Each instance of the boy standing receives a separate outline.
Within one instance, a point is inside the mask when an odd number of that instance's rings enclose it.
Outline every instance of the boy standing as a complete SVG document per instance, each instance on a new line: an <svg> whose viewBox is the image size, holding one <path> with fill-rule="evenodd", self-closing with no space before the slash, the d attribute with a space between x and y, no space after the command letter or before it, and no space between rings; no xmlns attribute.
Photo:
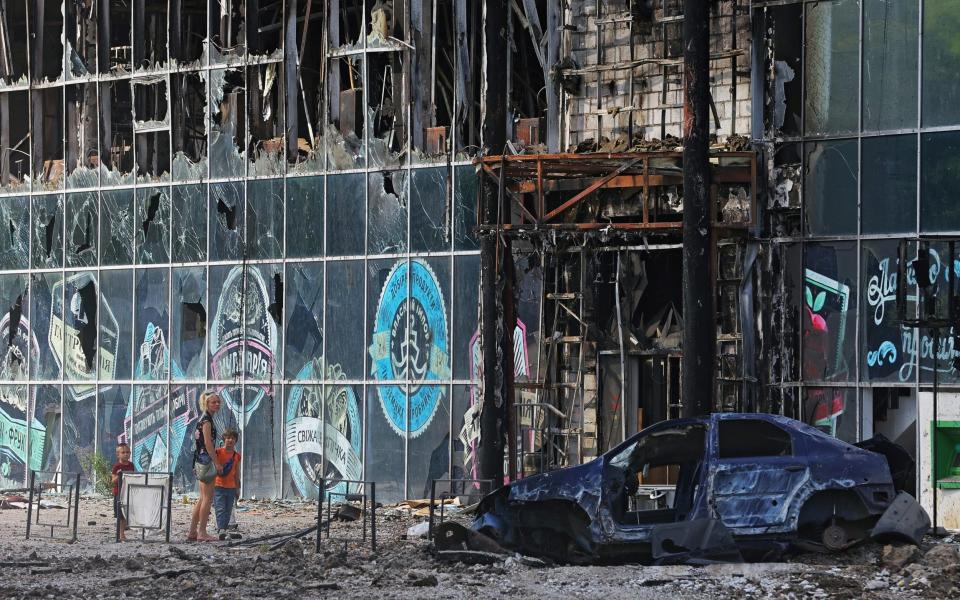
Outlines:
<svg viewBox="0 0 960 600"><path fill-rule="evenodd" d="M125 541L126 520L122 512L119 495L121 471L134 472L136 468L130 460L131 456L131 451L128 444L122 442L117 445L116 453L117 461L113 466L112 471L111 480L113 488L115 518L119 518L119 537L120 541Z"/></svg>
<svg viewBox="0 0 960 600"><path fill-rule="evenodd" d="M219 539L224 540L227 536L226 531L229 525L234 505L236 501L239 487L237 474L241 458L241 454L234 449L238 440L238 434L236 430L231 428L226 430L223 435L224 447L216 449L217 463L223 465L214 482L214 503Z"/></svg>

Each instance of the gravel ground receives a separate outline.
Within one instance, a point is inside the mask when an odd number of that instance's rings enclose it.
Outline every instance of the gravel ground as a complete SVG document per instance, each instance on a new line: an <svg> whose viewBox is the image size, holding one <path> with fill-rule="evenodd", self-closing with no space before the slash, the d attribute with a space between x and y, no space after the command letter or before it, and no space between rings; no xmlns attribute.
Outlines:
<svg viewBox="0 0 960 600"><path fill-rule="evenodd" d="M26 510L0 510L0 527L4 542L0 555L0 598L280 598L486 598L511 596L597 598L873 598L884 599L960 597L960 554L952 539L930 541L921 549L884 547L866 543L839 555L801 555L779 563L654 567L633 565L584 567L532 566L516 555L490 565L447 564L433 559L426 539L402 540L407 528L425 520L405 510L387 507L379 511L377 553L359 541L361 522L336 523L317 554L311 537L271 550L266 544L232 548L225 543L189 543L184 541L191 505L180 502L173 509L172 544L165 544L161 538L115 543L111 502L101 498L81 498L78 540L74 543L42 537L46 532L34 530L34 539L25 540ZM316 505L270 501L244 501L236 518L245 538L304 529L314 524ZM66 510L44 510L44 520L64 519Z"/></svg>

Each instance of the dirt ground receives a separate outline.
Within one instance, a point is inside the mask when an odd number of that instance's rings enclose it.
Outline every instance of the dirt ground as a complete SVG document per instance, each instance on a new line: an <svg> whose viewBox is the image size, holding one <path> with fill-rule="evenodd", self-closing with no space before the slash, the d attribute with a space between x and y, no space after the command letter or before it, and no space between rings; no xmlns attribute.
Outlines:
<svg viewBox="0 0 960 600"><path fill-rule="evenodd" d="M864 544L839 555L801 555L779 563L654 567L633 565L584 567L543 566L512 555L487 566L437 562L425 538L402 539L408 528L425 520L405 510L388 507L378 510L377 552L360 542L361 522L335 523L317 554L313 536L271 550L268 542L233 548L224 542L189 543L184 540L191 505L178 502L173 510L171 544L164 543L162 536L115 544L111 502L102 498L81 498L78 539L75 543L49 538L49 530L34 530L32 539L25 540L26 509L0 510L0 527L3 543L0 553L0 598L320 598L498 598L510 596L596 598L871 598L886 599L960 597L960 554L952 538L930 540L919 550ZM247 501L242 503L236 519L246 539L307 528L315 522L315 504L272 501ZM43 521L63 520L66 510L44 509Z"/></svg>

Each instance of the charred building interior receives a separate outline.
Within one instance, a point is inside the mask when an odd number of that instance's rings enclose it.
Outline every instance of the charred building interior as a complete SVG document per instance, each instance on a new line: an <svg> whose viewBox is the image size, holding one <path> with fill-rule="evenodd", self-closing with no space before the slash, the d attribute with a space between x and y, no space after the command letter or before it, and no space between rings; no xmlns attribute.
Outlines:
<svg viewBox="0 0 960 600"><path fill-rule="evenodd" d="M31 469L71 469L93 482L90 460L125 439L138 466L174 473L178 487L192 486L190 438L202 390L218 390L227 408L217 419L241 429L243 495L315 498L325 477L376 480L385 501L425 496L433 479L459 477L511 480L589 461L656 422L717 412L761 412L792 417L851 443L880 433L904 446L918 462L918 495L946 527L960 527L960 471L953 473L960 436L960 349L957 344L960 213L950 198L960 182L959 52L952 40L960 26L951 0L485 0L8 0L0 5L0 335L0 419L9 433L0 438L0 481L23 482ZM677 469L659 466L640 478L649 487L677 485Z"/></svg>

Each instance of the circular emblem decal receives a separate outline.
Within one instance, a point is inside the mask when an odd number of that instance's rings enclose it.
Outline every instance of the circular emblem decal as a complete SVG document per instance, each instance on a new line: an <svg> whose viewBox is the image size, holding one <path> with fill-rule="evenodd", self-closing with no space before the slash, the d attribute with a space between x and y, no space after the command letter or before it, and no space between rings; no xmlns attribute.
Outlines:
<svg viewBox="0 0 960 600"><path fill-rule="evenodd" d="M449 379L449 354L445 305L436 276L425 261L414 259L409 262L402 260L395 264L388 275L378 303L372 341L369 351L372 359L372 373L378 381L409 380L409 420L406 394L402 385L380 385L377 389L381 406L392 428L400 435L419 436L429 426L446 391L446 387L425 384L425 382Z"/></svg>
<svg viewBox="0 0 960 600"><path fill-rule="evenodd" d="M318 483L321 477L328 481L327 492L345 492L345 485L337 480L360 480L362 476L361 441L361 424L359 403L352 387L346 384L329 383L324 386L317 384L299 384L291 387L288 399L285 423L285 455L295 490L303 497L318 498ZM322 357L308 362L297 375L297 380L315 380L323 378L324 364ZM347 379L339 365L326 365L327 381L338 381Z"/></svg>
<svg viewBox="0 0 960 600"><path fill-rule="evenodd" d="M270 298L265 282L258 268L247 269L247 276L243 277L243 267L238 266L231 270L225 280L209 337L211 353L211 374L214 379L225 380L239 380L242 372L244 379L256 381L273 380L274 358L278 339L277 326L268 312ZM271 386L246 386L252 395L248 395L245 404L236 388L226 387L218 391L224 402L244 425L248 423Z"/></svg>

